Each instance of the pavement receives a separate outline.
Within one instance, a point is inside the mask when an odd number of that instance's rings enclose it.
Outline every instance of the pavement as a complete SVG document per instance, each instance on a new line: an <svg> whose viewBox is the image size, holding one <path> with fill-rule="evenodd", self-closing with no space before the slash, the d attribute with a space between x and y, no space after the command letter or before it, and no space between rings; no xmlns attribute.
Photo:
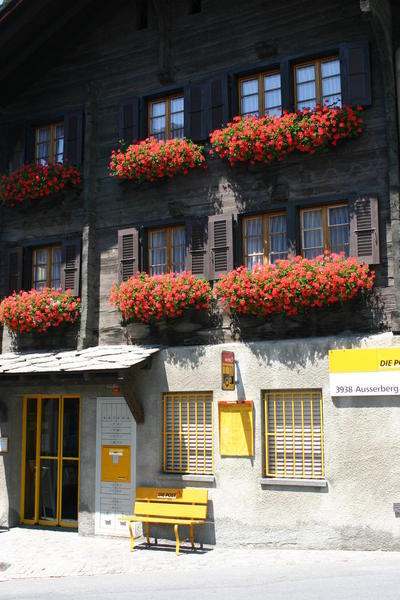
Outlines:
<svg viewBox="0 0 400 600"><path fill-rule="evenodd" d="M247 596L256 599L337 600L400 600L400 552L372 552L275 549L250 545L235 547L216 546L190 551L190 545L181 545L181 554L176 558L174 542L161 540L158 546L148 547L139 540L133 553L129 552L129 540L125 538L83 537L74 532L20 528L0 532L0 599L69 598L87 600L91 598L134 598L163 600L169 598L176 600L190 595L191 600L198 598L238 599Z"/></svg>

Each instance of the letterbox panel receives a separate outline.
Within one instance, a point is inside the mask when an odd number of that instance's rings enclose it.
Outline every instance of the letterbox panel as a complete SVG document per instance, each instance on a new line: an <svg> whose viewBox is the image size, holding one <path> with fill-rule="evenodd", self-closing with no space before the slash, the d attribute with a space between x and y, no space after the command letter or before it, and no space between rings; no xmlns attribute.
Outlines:
<svg viewBox="0 0 400 600"><path fill-rule="evenodd" d="M102 445L101 464L101 480L104 482L119 482L130 483L131 479L131 446L125 445Z"/></svg>

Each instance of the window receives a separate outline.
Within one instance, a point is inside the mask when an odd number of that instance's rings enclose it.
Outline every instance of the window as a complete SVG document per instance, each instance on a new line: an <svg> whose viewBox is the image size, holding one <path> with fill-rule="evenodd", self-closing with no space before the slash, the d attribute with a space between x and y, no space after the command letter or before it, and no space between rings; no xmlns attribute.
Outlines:
<svg viewBox="0 0 400 600"><path fill-rule="evenodd" d="M35 133L35 157L36 161L42 164L46 164L50 162L63 163L64 145L64 123L60 122L36 128Z"/></svg>
<svg viewBox="0 0 400 600"><path fill-rule="evenodd" d="M33 250L32 259L32 278L33 288L37 290L44 287L56 288L60 288L61 284L61 267L62 261L61 250L61 246L49 246L38 248Z"/></svg>
<svg viewBox="0 0 400 600"><path fill-rule="evenodd" d="M266 392L265 397L266 468L266 476L271 477L283 477L304 479L322 479L324 475L322 400L321 390L295 390L293 391L282 391Z"/></svg>
<svg viewBox="0 0 400 600"><path fill-rule="evenodd" d="M161 274L171 272L181 273L185 268L185 226L179 226L175 227L171 227L149 230L149 271L150 275Z"/></svg>
<svg viewBox="0 0 400 600"><path fill-rule="evenodd" d="M349 256L349 212L347 204L319 207L317 208L303 209L301 212L301 229L302 253L305 258L313 258L321 254L326 250L336 253L344 252L345 256Z"/></svg>
<svg viewBox="0 0 400 600"><path fill-rule="evenodd" d="M199 474L213 473L213 404L211 392L188 392L184 393L164 393L163 442L163 471L168 472L175 472Z"/></svg>
<svg viewBox="0 0 400 600"><path fill-rule="evenodd" d="M249 77L239 79L240 109L240 115L245 116L253 115L258 116L267 115L280 116L282 112L281 85L281 77L279 71L273 71L266 73L262 73Z"/></svg>
<svg viewBox="0 0 400 600"><path fill-rule="evenodd" d="M278 214L266 214L248 217L244 217L243 224L243 232L244 264L249 270L256 264L274 263L278 259L283 259L287 258L286 216L283 212Z"/></svg>
<svg viewBox="0 0 400 600"><path fill-rule="evenodd" d="M338 57L331 57L329 58L319 59L296 65L295 66L295 84L296 108L300 110L307 108L313 109L317 105L335 105L340 107L342 103L340 68L340 62Z"/></svg>
<svg viewBox="0 0 400 600"><path fill-rule="evenodd" d="M152 101L149 104L149 135L154 137L159 140L164 140L174 138L184 138L184 100L183 96L173 96Z"/></svg>

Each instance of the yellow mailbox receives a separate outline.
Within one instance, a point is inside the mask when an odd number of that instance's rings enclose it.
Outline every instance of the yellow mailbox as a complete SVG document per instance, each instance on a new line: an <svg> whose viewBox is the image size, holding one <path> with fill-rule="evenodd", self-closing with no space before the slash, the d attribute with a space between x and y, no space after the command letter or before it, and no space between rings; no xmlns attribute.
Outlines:
<svg viewBox="0 0 400 600"><path fill-rule="evenodd" d="M119 482L130 483L131 465L131 446L123 445L118 446L114 445L102 445L101 468L101 480L105 482Z"/></svg>

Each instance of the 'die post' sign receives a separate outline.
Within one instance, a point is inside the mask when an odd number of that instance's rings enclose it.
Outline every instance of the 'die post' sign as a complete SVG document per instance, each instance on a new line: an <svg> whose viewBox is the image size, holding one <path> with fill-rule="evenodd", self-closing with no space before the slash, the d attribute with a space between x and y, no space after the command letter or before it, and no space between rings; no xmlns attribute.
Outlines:
<svg viewBox="0 0 400 600"><path fill-rule="evenodd" d="M400 393L400 348L376 348L374 349L334 350L329 351L330 390L331 396L367 396L396 395Z"/></svg>
<svg viewBox="0 0 400 600"><path fill-rule="evenodd" d="M226 351L222 351L222 390L227 391L235 391L235 358L233 352Z"/></svg>

